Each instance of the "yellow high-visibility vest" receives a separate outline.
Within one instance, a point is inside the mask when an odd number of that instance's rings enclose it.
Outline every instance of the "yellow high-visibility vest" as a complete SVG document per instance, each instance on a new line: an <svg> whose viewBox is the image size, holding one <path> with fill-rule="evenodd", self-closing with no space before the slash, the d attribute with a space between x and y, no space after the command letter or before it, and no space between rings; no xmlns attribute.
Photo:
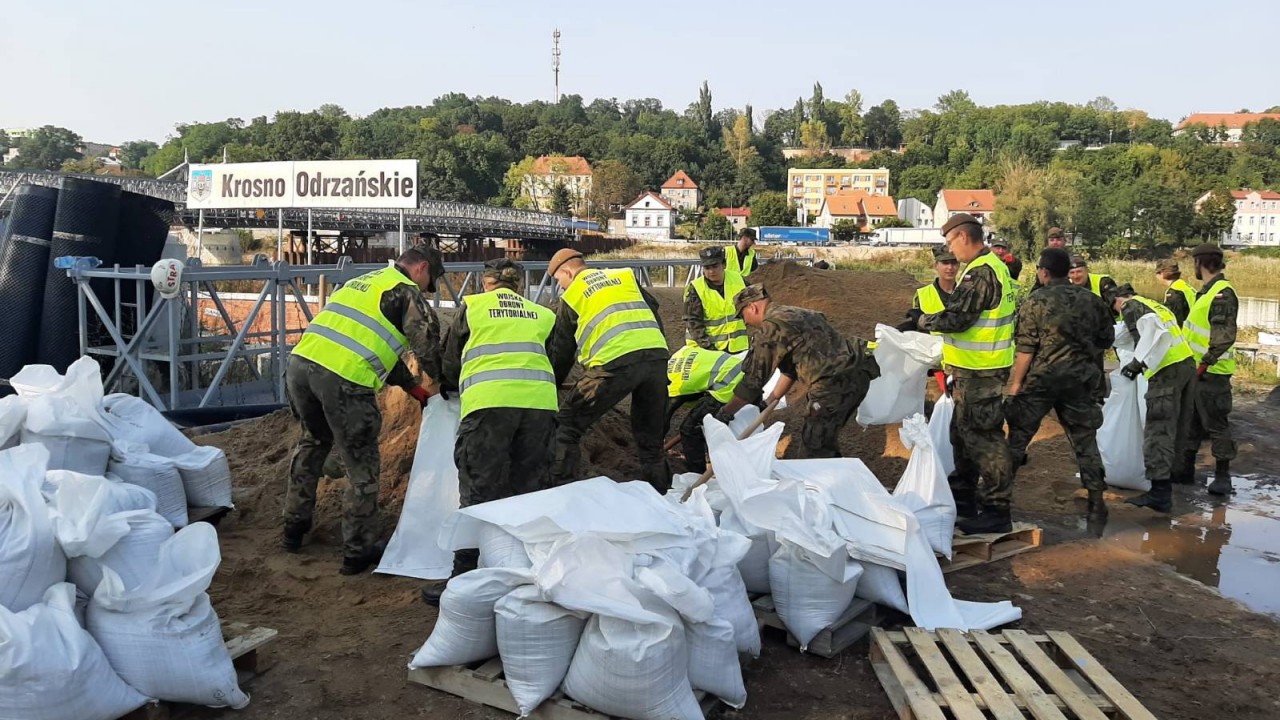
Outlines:
<svg viewBox="0 0 1280 720"><path fill-rule="evenodd" d="M579 362L585 367L598 367L632 352L648 349L667 349L667 345L654 314L644 299L632 271L628 269L588 269L579 273L561 297L579 315L576 335Z"/></svg>
<svg viewBox="0 0 1280 720"><path fill-rule="evenodd" d="M1209 316L1209 312L1213 301L1217 294L1233 287L1225 280L1219 280L1198 296L1183 327L1186 340L1197 364L1201 363L1204 355L1208 351L1211 338ZM1207 369L1209 373L1219 375L1233 375L1236 369L1236 365L1233 342L1230 348L1222 354L1218 361Z"/></svg>
<svg viewBox="0 0 1280 720"><path fill-rule="evenodd" d="M546 353L546 343L556 322L554 312L504 287L490 292L468 296L465 300L469 337L464 347L459 384L462 418L474 411L489 408L523 408L555 411L558 407L558 394L552 365Z"/></svg>
<svg viewBox="0 0 1280 720"><path fill-rule="evenodd" d="M978 257L966 268L966 272L984 266L991 268L996 275L1000 290L1000 301L997 308L983 311L973 326L961 333L943 333L943 361L946 366L974 370L998 369L1012 366L1015 357L1014 342L1014 325L1016 318L1016 305L1007 267L1002 260L992 253L987 253Z"/></svg>
<svg viewBox="0 0 1280 720"><path fill-rule="evenodd" d="M1162 327L1168 330L1173 338L1173 341L1162 359L1153 367L1149 366L1145 373L1148 380L1161 370L1173 364L1192 357L1192 352L1185 339L1182 329L1178 324L1176 318L1168 308L1147 298L1135 295L1129 302L1137 302L1151 309L1158 317Z"/></svg>
<svg viewBox="0 0 1280 720"><path fill-rule="evenodd" d="M1186 299L1188 308L1194 307L1197 298L1195 289L1185 281L1180 278L1171 283L1169 290L1175 290L1183 294Z"/></svg>
<svg viewBox="0 0 1280 720"><path fill-rule="evenodd" d="M321 312L316 315L293 350L293 354L309 359L345 379L358 385L379 391L407 345L407 339L381 312L380 303L383 292L399 285L414 285L403 273L392 266L351 279L332 295Z"/></svg>
<svg viewBox="0 0 1280 720"><path fill-rule="evenodd" d="M1094 274L1090 274L1090 288L1092 293L1098 297L1102 297L1100 285L1103 279L1110 279L1109 276Z"/></svg>
<svg viewBox="0 0 1280 720"><path fill-rule="evenodd" d="M742 262L739 262L739 252L735 243L726 248L726 263L727 273L732 272L744 276L750 273L750 269L756 259L756 252L754 246L747 250Z"/></svg>
<svg viewBox="0 0 1280 720"><path fill-rule="evenodd" d="M742 358L726 352L711 350L692 345L685 345L674 353L668 363L668 396L673 397L709 393L721 403L728 403L732 398L734 390L743 377Z"/></svg>
<svg viewBox="0 0 1280 720"><path fill-rule="evenodd" d="M748 332L745 322L737 316L733 300L740 291L745 288L745 282L740 274L726 272L724 279L724 291L723 295L711 288L705 277L698 277L685 292L697 292L702 304L707 334L716 349L728 352L742 352L748 349Z"/></svg>
<svg viewBox="0 0 1280 720"><path fill-rule="evenodd" d="M937 314L945 309L945 303L942 298L935 283L931 283L916 290L917 307L927 315Z"/></svg>

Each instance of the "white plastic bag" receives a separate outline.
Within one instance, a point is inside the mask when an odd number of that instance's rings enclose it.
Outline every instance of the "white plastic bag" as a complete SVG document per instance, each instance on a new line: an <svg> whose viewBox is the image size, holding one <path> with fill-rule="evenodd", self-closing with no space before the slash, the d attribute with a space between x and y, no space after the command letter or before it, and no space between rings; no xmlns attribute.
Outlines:
<svg viewBox="0 0 1280 720"><path fill-rule="evenodd" d="M40 444L48 450L50 455L49 468L70 470L92 475L104 475L110 455L110 436L94 414L88 411L76 398L50 393L30 399L21 437L23 444Z"/></svg>
<svg viewBox="0 0 1280 720"><path fill-rule="evenodd" d="M758 658L761 650L761 639L757 622L742 578L736 566L714 567L698 582L710 592L715 602L716 616L729 622L734 631L735 643L738 651Z"/></svg>
<svg viewBox="0 0 1280 720"><path fill-rule="evenodd" d="M175 465L166 458L146 452L146 446L123 442L116 442L113 447L112 456L107 469L109 475L119 478L121 482L148 489L156 495L156 512L163 516L176 528L184 527L188 522L187 500L181 476Z"/></svg>
<svg viewBox="0 0 1280 720"><path fill-rule="evenodd" d="M777 551L770 560L770 581L774 603L779 617L799 643L801 651L805 651L811 640L841 617L853 600L862 570L860 564L849 560L844 578L839 580L833 578L821 569L807 550L782 538Z"/></svg>
<svg viewBox="0 0 1280 720"><path fill-rule="evenodd" d="M715 617L708 621L686 624L686 638L689 655L688 681L692 688L710 693L735 709L740 709L746 704L747 694L741 670L733 626L725 618Z"/></svg>
<svg viewBox="0 0 1280 720"><path fill-rule="evenodd" d="M24 400L17 396L0 397L0 451L17 445L20 441L21 430L26 416L26 405Z"/></svg>
<svg viewBox="0 0 1280 720"><path fill-rule="evenodd" d="M527 569L532 568L532 563L523 543L512 535L499 527L491 525L486 525L485 529L481 531L481 536L479 548L479 568L497 567Z"/></svg>
<svg viewBox="0 0 1280 720"><path fill-rule="evenodd" d="M495 603L497 643L504 669L505 681L523 717L529 714L557 691L567 672L586 624L586 615L560 607L543 599L534 585L524 585L514 589Z"/></svg>
<svg viewBox="0 0 1280 720"><path fill-rule="evenodd" d="M120 485L102 478L68 473L59 483L54 499L52 522L59 543L68 557L67 577L86 593L93 596L102 578L102 566L109 566L117 573L127 589L137 587L153 574L162 544L174 534L170 523L152 510L116 510L122 498Z"/></svg>
<svg viewBox="0 0 1280 720"><path fill-rule="evenodd" d="M910 612L898 570L871 562L862 561L863 573L859 579L855 596L906 613Z"/></svg>
<svg viewBox="0 0 1280 720"><path fill-rule="evenodd" d="M100 368L96 361L84 355L69 366L65 376L49 365L26 365L10 379L10 383L20 397L28 399L51 394L74 395L83 399L87 405L96 407L101 404L103 397Z"/></svg>
<svg viewBox="0 0 1280 720"><path fill-rule="evenodd" d="M862 426L896 423L914 414L924 412L924 380L930 368L938 365L941 360L942 341L940 337L918 332L902 332L888 325L877 325L875 333L877 345L873 353L881 374L871 382L866 396L858 408L856 420Z"/></svg>
<svg viewBox="0 0 1280 720"><path fill-rule="evenodd" d="M41 446L21 446L0 452L0 606L19 612L40 602L49 588L66 578L66 562L63 551L56 540L49 513L40 490L48 455Z"/></svg>
<svg viewBox="0 0 1280 720"><path fill-rule="evenodd" d="M198 447L175 427L155 408L138 397L126 394L111 394L103 398L103 405L111 422L113 438L146 445L152 454L172 458L195 451Z"/></svg>
<svg viewBox="0 0 1280 720"><path fill-rule="evenodd" d="M1144 430L1141 415L1141 408L1145 403L1145 379L1140 376L1137 380L1128 380L1117 370L1110 374L1111 391L1103 407L1103 422L1097 433L1097 442L1103 462L1106 482L1111 486L1145 491L1150 490L1150 480L1146 478L1143 447L1144 441Z"/></svg>
<svg viewBox="0 0 1280 720"><path fill-rule="evenodd" d="M495 603L516 588L533 582L532 572L503 568L486 568L472 571L450 579L440 601L438 618L430 636L409 663L410 668L457 665L490 658L498 653L495 612Z"/></svg>
<svg viewBox="0 0 1280 720"><path fill-rule="evenodd" d="M440 527L459 506L458 477L453 454L460 417L460 402L455 399L447 400L437 395L431 397L423 413L409 484L397 527L375 572L425 579L443 579L451 576L454 553L440 542Z"/></svg>
<svg viewBox="0 0 1280 720"><path fill-rule="evenodd" d="M899 431L903 445L912 451L907 466L892 495L899 500L914 513L931 546L937 552L948 558L952 556L952 540L957 511L947 478L932 446L929 432L922 414L905 419Z"/></svg>
<svg viewBox="0 0 1280 720"><path fill-rule="evenodd" d="M954 414L954 401L951 396L943 394L935 403L928 424L929 433L934 447L942 464L942 471L949 477L955 470L954 448L951 441L950 428Z"/></svg>
<svg viewBox="0 0 1280 720"><path fill-rule="evenodd" d="M233 508L231 474L225 452L216 447L202 446L190 452L171 458L182 479L185 494L188 504L193 507L218 507Z"/></svg>
<svg viewBox="0 0 1280 720"><path fill-rule="evenodd" d="M635 720L702 720L703 714L693 694L688 677L689 658L684 628L676 617L657 622L637 623L612 617L596 615L588 622L563 683L564 693L602 713Z"/></svg>
<svg viewBox="0 0 1280 720"><path fill-rule="evenodd" d="M0 606L0 718L19 720L115 720L142 706L147 699L125 683L111 667L97 643L78 623L74 614L75 592L71 584L59 583L47 589L42 601L16 614Z"/></svg>
<svg viewBox="0 0 1280 720"><path fill-rule="evenodd" d="M110 567L103 568L103 578L89 605L86 625L117 672L128 684L149 696L162 700L238 709L248 705L249 697L238 688L237 674L223 639L220 624L206 591L221 560L215 528L205 523L194 523L163 543L148 580L130 589Z"/></svg>

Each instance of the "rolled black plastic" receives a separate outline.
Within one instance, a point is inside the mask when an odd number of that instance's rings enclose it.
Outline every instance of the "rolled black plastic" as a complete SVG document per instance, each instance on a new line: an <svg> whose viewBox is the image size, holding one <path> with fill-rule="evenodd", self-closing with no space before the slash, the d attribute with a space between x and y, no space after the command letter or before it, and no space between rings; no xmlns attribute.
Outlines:
<svg viewBox="0 0 1280 720"><path fill-rule="evenodd" d="M9 379L25 365L34 361L49 257L59 193L55 188L25 184L14 191L13 204L0 251L0 378Z"/></svg>

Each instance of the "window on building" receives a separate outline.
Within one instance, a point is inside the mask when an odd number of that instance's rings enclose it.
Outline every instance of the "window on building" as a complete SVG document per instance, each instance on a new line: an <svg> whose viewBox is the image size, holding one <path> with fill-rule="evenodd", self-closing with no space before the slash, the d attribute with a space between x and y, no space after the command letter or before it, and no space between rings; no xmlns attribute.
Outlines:
<svg viewBox="0 0 1280 720"><path fill-rule="evenodd" d="M634 226L638 226L639 222L639 219L637 215L632 215L631 218L631 225Z"/></svg>
<svg viewBox="0 0 1280 720"><path fill-rule="evenodd" d="M664 216L660 215L657 218L657 226L662 227L664 226Z"/></svg>
<svg viewBox="0 0 1280 720"><path fill-rule="evenodd" d="M1254 216L1250 216L1249 219L1249 225L1253 226L1255 220Z"/></svg>
<svg viewBox="0 0 1280 720"><path fill-rule="evenodd" d="M645 227L647 227L651 226L651 222L652 220L651 216L645 214L644 219L644 223Z"/></svg>

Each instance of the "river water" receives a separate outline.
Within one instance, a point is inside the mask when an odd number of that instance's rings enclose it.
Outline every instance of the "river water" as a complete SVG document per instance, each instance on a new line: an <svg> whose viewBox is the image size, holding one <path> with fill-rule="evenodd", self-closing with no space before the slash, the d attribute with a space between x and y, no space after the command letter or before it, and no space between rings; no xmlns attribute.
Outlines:
<svg viewBox="0 0 1280 720"><path fill-rule="evenodd" d="M1240 328L1251 327L1261 328L1272 331L1280 331L1280 299L1249 297L1240 297L1240 309L1237 323Z"/></svg>

